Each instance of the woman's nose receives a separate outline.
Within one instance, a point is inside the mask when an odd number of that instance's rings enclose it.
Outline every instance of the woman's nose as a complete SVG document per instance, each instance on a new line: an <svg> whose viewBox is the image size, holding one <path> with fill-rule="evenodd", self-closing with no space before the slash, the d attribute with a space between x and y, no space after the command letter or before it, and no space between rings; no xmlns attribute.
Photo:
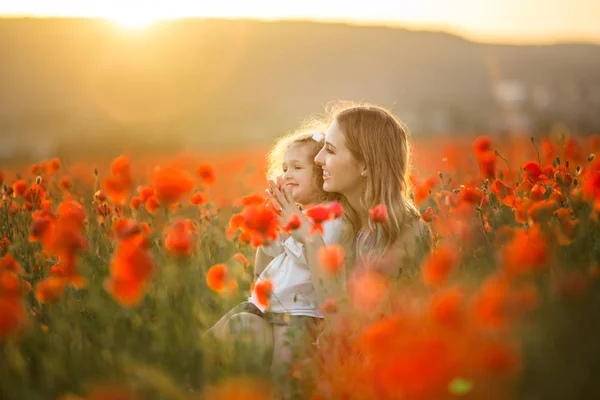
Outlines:
<svg viewBox="0 0 600 400"><path fill-rule="evenodd" d="M315 157L314 160L314 162L318 165L324 165L323 154L323 152L324 148L322 148Z"/></svg>

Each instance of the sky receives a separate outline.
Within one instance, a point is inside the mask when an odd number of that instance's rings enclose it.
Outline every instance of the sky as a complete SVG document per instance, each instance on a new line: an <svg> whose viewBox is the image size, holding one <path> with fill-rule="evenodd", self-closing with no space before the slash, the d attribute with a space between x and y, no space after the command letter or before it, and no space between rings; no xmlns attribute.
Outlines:
<svg viewBox="0 0 600 400"><path fill-rule="evenodd" d="M125 27L134 28L149 27L154 20L184 17L211 17L277 19L304 19L402 26L415 29L432 29L449 31L476 40L490 42L538 43L573 41L582 41L600 43L600 0L370 0L366 1L308 0L297 1L285 0L269 1L263 0L69 0L0 0L0 16L79 16L108 18Z"/></svg>

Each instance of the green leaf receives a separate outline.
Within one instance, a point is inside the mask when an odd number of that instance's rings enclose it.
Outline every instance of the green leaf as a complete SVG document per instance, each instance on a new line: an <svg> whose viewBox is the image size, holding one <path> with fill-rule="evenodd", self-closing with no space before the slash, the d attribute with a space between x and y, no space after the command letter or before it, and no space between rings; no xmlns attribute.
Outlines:
<svg viewBox="0 0 600 400"><path fill-rule="evenodd" d="M457 396L464 396L472 390L473 386L472 381L462 378L455 378L449 383L448 388L449 392Z"/></svg>

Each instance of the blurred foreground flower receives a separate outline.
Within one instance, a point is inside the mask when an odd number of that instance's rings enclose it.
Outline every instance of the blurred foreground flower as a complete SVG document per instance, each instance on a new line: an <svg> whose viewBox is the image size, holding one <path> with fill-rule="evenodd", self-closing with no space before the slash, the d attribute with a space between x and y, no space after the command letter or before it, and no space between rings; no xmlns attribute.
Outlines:
<svg viewBox="0 0 600 400"><path fill-rule="evenodd" d="M118 302L125 306L132 307L138 305L141 301L144 295L155 268L153 259L149 252L149 245L148 240L143 233L138 233L124 238L120 240L117 247L110 264L110 277L105 281L104 286L107 292L111 294Z"/></svg>
<svg viewBox="0 0 600 400"><path fill-rule="evenodd" d="M198 400L276 400L275 391L274 391L269 384L259 378L245 377L234 377L225 379L215 384L210 386L203 390Z"/></svg>

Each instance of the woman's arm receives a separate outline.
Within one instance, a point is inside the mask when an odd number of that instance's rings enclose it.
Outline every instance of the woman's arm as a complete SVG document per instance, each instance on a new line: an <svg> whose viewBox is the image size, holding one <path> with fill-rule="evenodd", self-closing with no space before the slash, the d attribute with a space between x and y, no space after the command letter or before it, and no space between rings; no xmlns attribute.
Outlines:
<svg viewBox="0 0 600 400"><path fill-rule="evenodd" d="M432 241L430 227L420 218L414 220L407 226L398 240L384 257L379 264L378 269L391 277L396 277L403 272L411 274L418 270L422 260L430 251Z"/></svg>
<svg viewBox="0 0 600 400"><path fill-rule="evenodd" d="M318 256L318 251L326 245L321 235L313 234L304 237L304 246L307 263L310 270L316 296L319 304L325 304L328 299L339 300L345 296L346 266L345 264L334 276L327 272L320 264Z"/></svg>

